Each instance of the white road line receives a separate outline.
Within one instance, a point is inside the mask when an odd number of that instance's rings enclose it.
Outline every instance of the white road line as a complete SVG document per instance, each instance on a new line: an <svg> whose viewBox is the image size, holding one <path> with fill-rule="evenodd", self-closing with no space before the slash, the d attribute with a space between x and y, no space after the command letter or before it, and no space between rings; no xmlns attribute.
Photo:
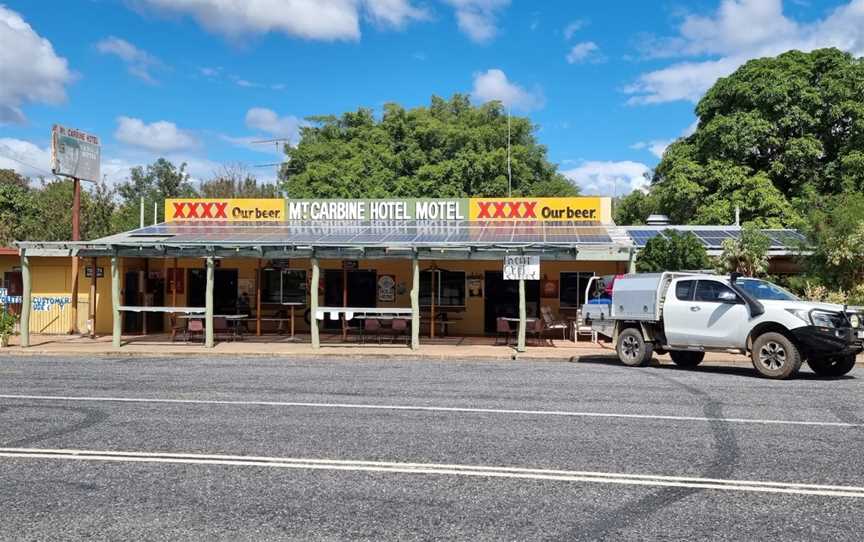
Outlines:
<svg viewBox="0 0 864 542"><path fill-rule="evenodd" d="M210 454L110 451L66 449L0 448L0 457L10 458L88 461L239 466L367 472L486 477L646 486L677 487L731 491L864 498L864 487L746 480L733 480L706 478L547 469L427 463L339 460Z"/></svg>
<svg viewBox="0 0 864 542"><path fill-rule="evenodd" d="M307 408L352 409L433 412L494 414L541 416L658 420L701 422L716 422L769 425L787 425L856 428L864 428L864 424L859 423L742 418L726 418L687 416L591 412L539 410L505 409L410 405L386 405L339 403L290 402L274 401L246 401L187 399L70 396L25 395L0 394L0 399L93 402L146 403L239 406L261 406Z"/></svg>

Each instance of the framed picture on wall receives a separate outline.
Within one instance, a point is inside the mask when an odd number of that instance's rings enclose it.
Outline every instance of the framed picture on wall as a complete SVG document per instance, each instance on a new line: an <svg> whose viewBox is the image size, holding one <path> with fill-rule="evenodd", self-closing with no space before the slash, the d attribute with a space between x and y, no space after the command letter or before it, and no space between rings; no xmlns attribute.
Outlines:
<svg viewBox="0 0 864 542"><path fill-rule="evenodd" d="M546 298L557 298L559 295L559 280L553 280L545 279L541 281L541 297Z"/></svg>
<svg viewBox="0 0 864 542"><path fill-rule="evenodd" d="M475 298L476 297L483 297L483 280L482 276L478 275L470 275L467 280L467 285L469 297Z"/></svg>
<svg viewBox="0 0 864 542"><path fill-rule="evenodd" d="M395 290L396 282L395 275L385 274L378 276L377 285L377 300L380 302L390 302L395 301Z"/></svg>

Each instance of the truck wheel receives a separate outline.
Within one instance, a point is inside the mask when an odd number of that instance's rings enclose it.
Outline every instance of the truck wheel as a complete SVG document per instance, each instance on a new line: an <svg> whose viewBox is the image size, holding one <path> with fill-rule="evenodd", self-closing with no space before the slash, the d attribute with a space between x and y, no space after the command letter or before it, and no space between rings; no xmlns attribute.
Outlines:
<svg viewBox="0 0 864 542"><path fill-rule="evenodd" d="M641 330L635 328L627 328L619 334L616 346L616 351L621 362L628 366L645 366L650 360L653 353L653 344L645 342Z"/></svg>
<svg viewBox="0 0 864 542"><path fill-rule="evenodd" d="M670 351L669 353L672 360L677 366L685 368L692 368L698 366L703 360L705 355L704 352L686 351Z"/></svg>
<svg viewBox="0 0 864 542"><path fill-rule="evenodd" d="M856 360L856 354L842 355L808 360L808 364L815 374L823 376L835 377L844 375L851 371L855 364Z"/></svg>
<svg viewBox="0 0 864 542"><path fill-rule="evenodd" d="M757 371L763 376L775 379L783 379L788 378L796 374L800 368L802 360L799 349L791 340L781 333L769 332L757 337L753 342L751 356L752 362Z"/></svg>

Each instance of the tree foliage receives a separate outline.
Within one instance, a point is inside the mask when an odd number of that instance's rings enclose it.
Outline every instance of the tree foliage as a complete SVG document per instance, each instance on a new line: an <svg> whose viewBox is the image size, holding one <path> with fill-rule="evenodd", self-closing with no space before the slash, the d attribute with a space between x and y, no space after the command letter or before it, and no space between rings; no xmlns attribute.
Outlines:
<svg viewBox="0 0 864 542"><path fill-rule="evenodd" d="M744 225L738 238L724 240L722 244L722 253L717 259L717 272L721 274L736 272L752 277L764 276L768 270L768 251L771 245L771 239L763 233L761 229L751 222Z"/></svg>
<svg viewBox="0 0 864 542"><path fill-rule="evenodd" d="M814 199L821 195L864 193L864 61L836 49L821 49L808 53L790 51L776 57L750 60L728 77L719 80L697 104L698 128L694 133L671 144L655 170L649 195L631 194L620 203L619 216L635 222L653 212L665 213L676 223L728 224L734 220L735 206L741 207L743 221L766 227L801 227Z"/></svg>
<svg viewBox="0 0 864 542"><path fill-rule="evenodd" d="M659 235L650 239L639 253L636 262L636 268L638 272L655 272L705 269L708 263L708 256L702 243L696 236L689 232L682 233L674 230L667 230L664 235Z"/></svg>
<svg viewBox="0 0 864 542"><path fill-rule="evenodd" d="M160 158L145 167L137 166L130 169L130 178L116 187L120 202L118 208L112 219L113 230L119 232L137 228L140 224L140 202L143 197L146 223L150 223L151 211L155 205L157 221L164 221L164 202L165 198L196 197L197 193L191 182L184 163L178 167L164 158Z"/></svg>
<svg viewBox="0 0 864 542"><path fill-rule="evenodd" d="M493 102L477 107L472 105L467 96L456 94L449 101L433 96L430 106L406 109L396 104L387 104L379 121L368 108L337 115L309 118L313 125L301 128L301 139L297 147L286 147L288 161L280 173L281 186L290 197L348 198L501 196L508 193L507 147L508 129L507 113L500 103ZM535 128L527 118L514 117L510 120L512 164L512 192L514 196L576 196L579 191L548 162L545 148L537 143L533 134Z"/></svg>
<svg viewBox="0 0 864 542"><path fill-rule="evenodd" d="M275 198L280 197L278 188L275 184L261 183L241 164L224 165L210 180L201 181L198 191L201 198Z"/></svg>

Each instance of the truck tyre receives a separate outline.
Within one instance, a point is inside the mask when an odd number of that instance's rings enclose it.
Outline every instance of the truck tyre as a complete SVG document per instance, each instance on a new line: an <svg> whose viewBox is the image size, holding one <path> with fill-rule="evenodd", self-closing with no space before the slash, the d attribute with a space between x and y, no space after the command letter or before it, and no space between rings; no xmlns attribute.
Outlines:
<svg viewBox="0 0 864 542"><path fill-rule="evenodd" d="M856 360L856 354L843 355L811 359L808 360L808 364L815 374L821 376L835 377L844 375L851 371L855 364Z"/></svg>
<svg viewBox="0 0 864 542"><path fill-rule="evenodd" d="M677 366L684 368L692 368L698 366L703 360L705 355L704 352L686 351L670 351L669 353L672 360Z"/></svg>
<svg viewBox="0 0 864 542"><path fill-rule="evenodd" d="M620 332L616 346L616 351L621 362L628 366L645 366L650 360L653 353L653 345L644 340L641 330L637 328L628 328Z"/></svg>
<svg viewBox="0 0 864 542"><path fill-rule="evenodd" d="M783 379L788 378L796 374L800 368L802 359L799 349L790 339L781 333L773 332L767 332L757 337L753 342L751 356L752 362L757 371L763 376L775 379Z"/></svg>

